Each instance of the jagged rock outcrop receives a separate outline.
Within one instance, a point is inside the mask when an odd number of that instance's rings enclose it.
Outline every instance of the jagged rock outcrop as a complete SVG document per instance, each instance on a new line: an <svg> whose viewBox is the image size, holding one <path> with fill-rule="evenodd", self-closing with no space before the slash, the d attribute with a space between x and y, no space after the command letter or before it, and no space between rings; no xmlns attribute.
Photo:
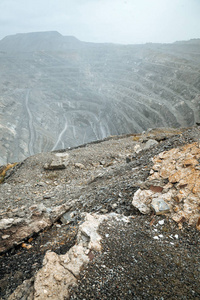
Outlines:
<svg viewBox="0 0 200 300"><path fill-rule="evenodd" d="M184 127L191 126L200 120L199 112L200 108L200 91L199 72L200 68L199 51L199 40L170 44L122 45L84 43L73 37L65 37L56 32L44 32L9 36L0 41L0 165L10 162L16 162L36 153L72 147L104 138L111 135L138 132L157 127Z"/></svg>
<svg viewBox="0 0 200 300"><path fill-rule="evenodd" d="M154 164L150 172L150 175L145 183L148 188L140 189L135 193L132 204L138 208L143 213L149 213L153 200L154 203L160 199L164 200L167 208L162 209L157 209L157 214L170 212L172 219L177 222L178 222L181 227L183 222L187 222L191 225L198 225L198 221L200 217L200 201L199 203L200 195L200 145L198 141L197 143L189 144L181 148L175 148L169 151L163 152L153 158L153 162Z"/></svg>

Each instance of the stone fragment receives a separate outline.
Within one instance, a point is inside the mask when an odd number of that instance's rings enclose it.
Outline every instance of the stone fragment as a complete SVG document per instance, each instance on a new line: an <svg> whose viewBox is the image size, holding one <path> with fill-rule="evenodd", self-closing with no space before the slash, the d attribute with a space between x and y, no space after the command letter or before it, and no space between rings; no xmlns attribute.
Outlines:
<svg viewBox="0 0 200 300"><path fill-rule="evenodd" d="M197 222L196 227L199 231L200 229L200 217L199 217Z"/></svg>
<svg viewBox="0 0 200 300"><path fill-rule="evenodd" d="M7 218L9 219L4 219L0 220L0 230L5 229L11 226L14 221L14 219L12 218Z"/></svg>
<svg viewBox="0 0 200 300"><path fill-rule="evenodd" d="M97 232L99 225L102 221L106 219L106 216L102 215L94 215L86 214L86 218L84 223L80 225L80 229L78 235L77 234L77 239L80 244L84 244L85 242L85 237L88 238L89 238L88 249L93 250L99 251L101 250L101 246L100 241L101 241L101 237Z"/></svg>
<svg viewBox="0 0 200 300"><path fill-rule="evenodd" d="M75 163L74 166L80 169L85 169L85 166L81 163Z"/></svg>
<svg viewBox="0 0 200 300"><path fill-rule="evenodd" d="M167 213L171 210L170 209L166 202L161 198L154 198L151 203L151 206L154 210L157 216L158 215L159 215Z"/></svg>
<svg viewBox="0 0 200 300"><path fill-rule="evenodd" d="M11 235L6 239L0 239L0 252L4 251L10 248L14 245L21 244L22 240L33 234L38 232L52 225L57 218L62 215L68 209L70 209L70 207L63 205L55 207L50 211L47 209L42 213L37 210L38 207L43 209L43 205L39 206L35 205L31 207L36 210L38 213L30 215L25 221L21 218L11 219L13 218L7 219L2 219L0 222L0 227L2 231L2 235ZM12 232L12 234L9 233Z"/></svg>
<svg viewBox="0 0 200 300"><path fill-rule="evenodd" d="M56 170L65 169L68 163L68 155L66 155L62 156L62 153L59 153L55 154L53 159L48 163L45 163L44 168L46 170Z"/></svg>
<svg viewBox="0 0 200 300"><path fill-rule="evenodd" d="M155 186L151 185L150 188L150 190L156 193L161 193L163 191L163 187L157 186Z"/></svg>
<svg viewBox="0 0 200 300"><path fill-rule="evenodd" d="M131 162L131 158L130 157L126 157L126 163L130 163Z"/></svg>
<svg viewBox="0 0 200 300"><path fill-rule="evenodd" d="M68 254L62 255L60 256L61 264L68 270L76 277L78 276L84 264L86 264L89 262L89 258L88 255L85 254L85 249L83 246L79 245L76 245L70 249L67 253Z"/></svg>
<svg viewBox="0 0 200 300"><path fill-rule="evenodd" d="M145 144L144 148L145 150L150 148L158 144L159 143L155 140L151 139L149 139Z"/></svg>
<svg viewBox="0 0 200 300"><path fill-rule="evenodd" d="M196 159L192 158L188 159L187 159L183 161L183 165L184 167L193 166L193 167L199 164L199 163Z"/></svg>
<svg viewBox="0 0 200 300"><path fill-rule="evenodd" d="M164 225L164 220L160 220L159 222L158 220L159 225Z"/></svg>
<svg viewBox="0 0 200 300"><path fill-rule="evenodd" d="M105 214L108 213L108 210L103 208L101 209L101 213Z"/></svg>
<svg viewBox="0 0 200 300"><path fill-rule="evenodd" d="M7 218L0 220L0 230L4 230L14 225L16 225L20 223L23 219L21 218L14 218L16 219L12 218Z"/></svg>
<svg viewBox="0 0 200 300"><path fill-rule="evenodd" d="M35 278L34 287L34 299L41 300L51 299L54 300L58 299L64 299L69 297L68 289L70 285L76 282L76 278L72 275L73 274L61 265L59 256L53 252L47 252L45 256L42 269L38 271Z"/></svg>
<svg viewBox="0 0 200 300"><path fill-rule="evenodd" d="M132 205L138 209L141 213L146 214L150 213L151 210L150 209L149 205L151 201L152 197L154 194L155 193L150 190L144 190L138 189L134 195L132 203Z"/></svg>
<svg viewBox="0 0 200 300"><path fill-rule="evenodd" d="M155 164L154 165L152 169L155 171L160 171L161 165L157 163Z"/></svg>
<svg viewBox="0 0 200 300"><path fill-rule="evenodd" d="M75 221L76 219L76 211L70 212L72 211L70 211L66 212L61 218L61 221L62 223L67 225Z"/></svg>
<svg viewBox="0 0 200 300"><path fill-rule="evenodd" d="M134 148L134 152L138 154L141 150L142 152L142 147L138 144L136 144Z"/></svg>
<svg viewBox="0 0 200 300"><path fill-rule="evenodd" d="M5 239L6 239L10 237L10 235L4 235L0 238Z"/></svg>
<svg viewBox="0 0 200 300"><path fill-rule="evenodd" d="M21 247L27 249L27 250L33 247L32 246L32 245L24 243L22 243Z"/></svg>
<svg viewBox="0 0 200 300"><path fill-rule="evenodd" d="M183 175L182 171L180 170L179 170L173 174L169 176L169 182L172 183L176 183L180 181L182 179Z"/></svg>

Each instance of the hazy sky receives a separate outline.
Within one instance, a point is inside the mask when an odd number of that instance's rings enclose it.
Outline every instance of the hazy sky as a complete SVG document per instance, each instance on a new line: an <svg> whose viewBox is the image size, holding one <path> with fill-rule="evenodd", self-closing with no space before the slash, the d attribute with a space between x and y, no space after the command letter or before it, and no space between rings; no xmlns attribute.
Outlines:
<svg viewBox="0 0 200 300"><path fill-rule="evenodd" d="M164 42L173 42L179 40L187 40L193 38L200 38L200 0L0 0L0 39L7 35L26 32L45 31L57 30L64 35L73 35L84 41L103 42L126 43Z"/></svg>

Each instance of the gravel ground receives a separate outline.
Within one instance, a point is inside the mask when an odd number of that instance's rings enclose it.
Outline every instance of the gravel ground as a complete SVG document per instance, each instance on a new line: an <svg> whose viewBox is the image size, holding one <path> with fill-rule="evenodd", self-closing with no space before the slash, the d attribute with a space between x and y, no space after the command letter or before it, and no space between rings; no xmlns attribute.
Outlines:
<svg viewBox="0 0 200 300"><path fill-rule="evenodd" d="M113 212L130 216L130 224L105 223L101 226L100 233L103 237L102 242L103 249L102 254L97 254L80 276L78 287L71 290L71 299L200 299L200 293L199 285L200 269L199 231L186 225L181 232L175 223L163 217L153 216L142 216L131 204L134 194L147 178L152 165L152 157L163 151L189 143L199 141L200 133L199 127L194 127L174 134L168 134L167 130L147 133L138 137L132 136L108 140L69 150L70 161L67 169L60 171L44 171L43 165L51 154L40 154L27 159L7 178L2 186L4 193L0 198L2 216L12 218L14 209L18 208L20 216L25 218L30 206L34 203L44 203L48 207L54 206L74 200L74 204L71 210L76 212L76 216L71 225L63 225L60 218L52 226L37 234L33 235L31 241L29 236L21 242L31 244L31 249L24 248L22 243L0 255L0 299L8 299L8 297L22 281L32 277L41 266L44 255L47 250L52 250L63 255L75 242L81 212L94 212L102 214ZM160 143L135 155L133 148L136 144L137 138L141 139L140 145L149 139L155 139ZM84 169L73 167L76 162L84 164ZM163 219L165 220L162 226L157 222ZM129 163L126 163L126 157L130 158ZM154 236L164 235L157 239ZM21 201L15 201L16 197Z"/></svg>
<svg viewBox="0 0 200 300"><path fill-rule="evenodd" d="M97 255L84 271L81 273L78 286L71 290L71 295L70 299L163 299L200 299L200 288L199 284L200 276L200 262L199 233L194 229L185 227L183 231L178 230L175 223L164 218L155 216L149 217L137 216L127 224L120 224L114 221L108 224L104 223L99 230L100 234L104 237L102 241L103 250L101 255ZM158 222L162 220L164 220L164 224L160 225Z"/></svg>

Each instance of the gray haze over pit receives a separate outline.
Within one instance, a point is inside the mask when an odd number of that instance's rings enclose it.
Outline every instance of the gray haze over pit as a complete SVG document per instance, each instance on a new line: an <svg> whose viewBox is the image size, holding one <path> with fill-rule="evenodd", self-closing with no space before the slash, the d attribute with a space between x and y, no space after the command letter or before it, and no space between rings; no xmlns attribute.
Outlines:
<svg viewBox="0 0 200 300"><path fill-rule="evenodd" d="M0 41L0 165L9 162L20 161L27 157L36 153L72 147L104 138L111 135L140 132L149 128L162 127L186 127L200 121L199 113L200 109L200 39L170 44L122 45L85 43L71 36L63 36L57 32L43 32L39 33L20 34L9 36Z"/></svg>
<svg viewBox="0 0 200 300"><path fill-rule="evenodd" d="M199 38L200 28L199 13L200 15L200 0L194 0L131 0L41 0L0 0L0 39L8 35L18 33L56 30L64 35L72 35L83 41L92 42L108 42L130 44L153 42L167 43L179 40L187 40L193 38Z"/></svg>

